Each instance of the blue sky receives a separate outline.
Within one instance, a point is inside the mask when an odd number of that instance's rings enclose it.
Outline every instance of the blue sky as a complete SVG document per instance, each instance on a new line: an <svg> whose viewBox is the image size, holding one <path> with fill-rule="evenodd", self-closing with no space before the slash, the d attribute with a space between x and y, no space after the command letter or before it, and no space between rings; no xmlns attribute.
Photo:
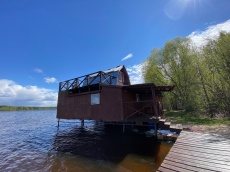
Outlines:
<svg viewBox="0 0 230 172"><path fill-rule="evenodd" d="M215 33L220 30L230 31L230 0L160 0L156 1L150 0L141 1L133 0L118 0L114 1L100 0L96 1L90 0L41 0L37 1L23 0L0 0L0 105L47 106L55 106L57 98L58 82L97 71L104 70L123 64L127 67L131 77L131 83L143 82L140 76L140 66L149 55L152 48L158 48L163 46L165 42L178 36L189 37L197 40L214 32Z"/></svg>

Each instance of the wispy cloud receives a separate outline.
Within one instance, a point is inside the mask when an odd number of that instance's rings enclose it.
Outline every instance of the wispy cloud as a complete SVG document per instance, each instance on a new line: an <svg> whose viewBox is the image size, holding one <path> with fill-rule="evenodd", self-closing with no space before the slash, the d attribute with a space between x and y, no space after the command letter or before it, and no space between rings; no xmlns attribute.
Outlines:
<svg viewBox="0 0 230 172"><path fill-rule="evenodd" d="M128 55L121 59L123 60L120 61L123 61L133 57L133 55L134 54L130 53Z"/></svg>
<svg viewBox="0 0 230 172"><path fill-rule="evenodd" d="M132 66L127 68L127 72L128 72L131 84L139 84L144 82L144 80L142 74L142 69L143 63L140 64L136 65L134 65Z"/></svg>
<svg viewBox="0 0 230 172"><path fill-rule="evenodd" d="M206 45L210 39L213 40L217 39L218 38L221 31L228 32L230 32L230 20L226 20L228 21L218 24L209 26L205 31L195 31L191 33L188 37L192 40L192 42L195 46L200 47Z"/></svg>
<svg viewBox="0 0 230 172"><path fill-rule="evenodd" d="M43 73L43 70L39 68L35 68L32 70L36 73Z"/></svg>
<svg viewBox="0 0 230 172"><path fill-rule="evenodd" d="M24 106L56 106L57 104L57 92L54 91L49 89L44 88L40 88L36 86L23 86L18 84L11 80L4 79L0 79L0 105L5 105Z"/></svg>
<svg viewBox="0 0 230 172"><path fill-rule="evenodd" d="M57 82L57 79L53 77L48 77L44 78L45 82L48 83L53 83Z"/></svg>

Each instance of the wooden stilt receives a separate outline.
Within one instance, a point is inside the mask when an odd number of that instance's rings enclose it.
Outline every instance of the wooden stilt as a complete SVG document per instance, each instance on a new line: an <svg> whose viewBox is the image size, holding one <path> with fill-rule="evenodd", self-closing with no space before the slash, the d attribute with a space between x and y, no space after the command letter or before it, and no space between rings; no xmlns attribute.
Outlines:
<svg viewBox="0 0 230 172"><path fill-rule="evenodd" d="M123 121L123 136L125 132L125 123Z"/></svg>
<svg viewBox="0 0 230 172"><path fill-rule="evenodd" d="M58 127L59 129L59 125L60 119L58 119Z"/></svg>
<svg viewBox="0 0 230 172"><path fill-rule="evenodd" d="M81 127L84 127L84 120L81 120Z"/></svg>
<svg viewBox="0 0 230 172"><path fill-rule="evenodd" d="M154 122L154 126L155 134L156 140L157 138L157 133L158 127L157 126L157 122Z"/></svg>

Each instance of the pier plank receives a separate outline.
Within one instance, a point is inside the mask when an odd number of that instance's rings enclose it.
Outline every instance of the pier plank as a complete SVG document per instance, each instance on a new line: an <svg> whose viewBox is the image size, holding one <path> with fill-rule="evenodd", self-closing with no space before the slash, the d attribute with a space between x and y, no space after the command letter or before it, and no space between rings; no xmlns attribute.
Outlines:
<svg viewBox="0 0 230 172"><path fill-rule="evenodd" d="M219 171L224 172L230 171L230 140L226 139L220 135L206 134L197 133L189 132L184 132L183 130L174 145L169 152L165 159L161 165L158 170L164 172L169 170L176 171L205 171L203 172L212 171Z"/></svg>
<svg viewBox="0 0 230 172"><path fill-rule="evenodd" d="M226 165L214 163L201 161L196 160L192 159L194 160L184 159L185 160L181 159L171 158L166 158L167 162L171 162L175 164L183 164L181 165L190 167L187 169L194 169L194 168L198 170L199 172L198 168L199 169L210 171L210 170L217 171L230 171L230 167L229 169Z"/></svg>
<svg viewBox="0 0 230 172"><path fill-rule="evenodd" d="M176 167L175 162L174 164L169 162L168 160L167 163L163 163L162 166L163 167L174 170L175 171L191 172L193 171L191 170L186 169L186 167L181 166L183 167L177 166Z"/></svg>
<svg viewBox="0 0 230 172"><path fill-rule="evenodd" d="M224 161L221 159L212 159L208 157L203 158L205 157L197 155L188 155L184 154L180 156L177 155L177 153L170 153L166 158L167 160L167 158L180 160L193 161L193 160L198 161L202 163L206 163L206 162L214 164L218 164L227 166L227 169L230 169L230 161Z"/></svg>
<svg viewBox="0 0 230 172"><path fill-rule="evenodd" d="M165 164L171 164L172 166L176 166L182 169L179 171L186 171L184 170L191 171L196 171L200 170L200 168L192 167L186 164L181 163L177 161L175 162L176 161L172 161L168 160ZM204 172L209 172L207 171L206 171Z"/></svg>
<svg viewBox="0 0 230 172"><path fill-rule="evenodd" d="M230 153L226 151L216 150L209 148L211 149L207 149L195 147L188 146L186 147L178 145L175 145L175 146L178 150L185 151L191 151L199 153L205 153L215 155L221 155L226 156L230 155Z"/></svg>
<svg viewBox="0 0 230 172"><path fill-rule="evenodd" d="M224 156L224 157L220 155L217 155L213 156L209 154L202 153L198 152L200 153L188 151L183 150L185 151L182 152L181 150L177 150L175 149L171 151L170 150L170 154L172 152L178 155L179 154L180 154L179 156L187 155L191 157L200 157L204 159L209 159L220 160L228 162L230 161L230 157L228 157Z"/></svg>
<svg viewBox="0 0 230 172"><path fill-rule="evenodd" d="M163 172L175 172L175 170L169 169L164 167L160 167L158 170L158 171Z"/></svg>
<svg viewBox="0 0 230 172"><path fill-rule="evenodd" d="M177 142L177 145L183 146L196 147L206 149L212 149L216 150L225 151L230 153L230 146L219 145L205 144L206 145L197 143L190 142L192 143Z"/></svg>

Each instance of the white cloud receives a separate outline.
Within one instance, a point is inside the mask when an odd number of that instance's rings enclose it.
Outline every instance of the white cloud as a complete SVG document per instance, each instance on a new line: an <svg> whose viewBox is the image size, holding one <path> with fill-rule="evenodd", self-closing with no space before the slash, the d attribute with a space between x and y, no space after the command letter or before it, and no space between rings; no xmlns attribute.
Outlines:
<svg viewBox="0 0 230 172"><path fill-rule="evenodd" d="M191 33L188 37L192 40L192 43L198 47L200 47L206 45L210 39L213 40L217 39L218 38L221 31L228 32L230 32L230 20L226 20L228 21L222 23L210 26L204 31L195 31Z"/></svg>
<svg viewBox="0 0 230 172"><path fill-rule="evenodd" d="M142 74L142 69L143 63L140 64L136 65L134 65L132 66L127 68L127 72L128 72L131 84L140 84L144 82L144 80Z"/></svg>
<svg viewBox="0 0 230 172"><path fill-rule="evenodd" d="M56 106L57 104L57 98L58 94L54 91L49 89L41 88L36 87L38 86L22 86L18 84L11 80L4 79L0 79L0 105L4 105L21 106Z"/></svg>
<svg viewBox="0 0 230 172"><path fill-rule="evenodd" d="M48 77L44 78L45 82L48 83L53 83L57 82L57 79L53 77Z"/></svg>
<svg viewBox="0 0 230 172"><path fill-rule="evenodd" d="M195 31L197 32L192 32L188 37L192 40L193 44L197 46L198 47L205 45L208 41L210 39L216 39L219 37L219 33L222 31L226 32L230 32L230 20L226 20L228 21L222 23L210 26L204 31L203 32ZM134 65L130 67L127 68L127 72L128 72L130 78L131 84L139 84L144 82L144 80L142 74L142 70L141 70L144 63L142 63L140 64Z"/></svg>
<svg viewBox="0 0 230 172"><path fill-rule="evenodd" d="M39 68L34 68L33 71L37 73L43 73L43 70Z"/></svg>
<svg viewBox="0 0 230 172"><path fill-rule="evenodd" d="M134 54L130 53L128 55L121 59L123 60L120 61L123 61L133 57L133 55Z"/></svg>

